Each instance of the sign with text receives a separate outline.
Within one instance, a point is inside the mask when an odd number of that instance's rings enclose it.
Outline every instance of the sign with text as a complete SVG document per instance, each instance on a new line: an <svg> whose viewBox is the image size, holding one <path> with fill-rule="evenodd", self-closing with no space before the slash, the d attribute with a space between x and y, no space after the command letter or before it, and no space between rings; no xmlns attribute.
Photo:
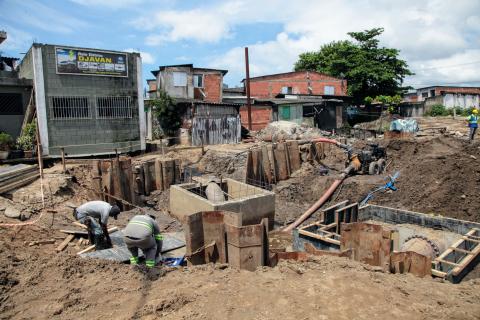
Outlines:
<svg viewBox="0 0 480 320"><path fill-rule="evenodd" d="M56 67L57 74L91 75L98 76L128 77L127 53L120 53L96 50L88 50L64 47L55 47Z"/></svg>

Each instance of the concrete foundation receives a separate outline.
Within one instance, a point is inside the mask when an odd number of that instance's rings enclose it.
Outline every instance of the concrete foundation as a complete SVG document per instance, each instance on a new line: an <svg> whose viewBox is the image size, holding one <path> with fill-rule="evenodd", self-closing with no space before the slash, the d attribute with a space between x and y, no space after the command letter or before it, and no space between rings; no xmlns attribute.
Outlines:
<svg viewBox="0 0 480 320"><path fill-rule="evenodd" d="M239 213L242 225L259 224L263 218L268 218L269 224L269 229L273 228L274 217L275 213L275 193L240 182L232 179L225 179L219 184L225 196L224 201L213 202L208 200L205 193L206 186L199 183L189 183L170 186L170 212L184 224L186 220L186 216L202 211L227 211Z"/></svg>

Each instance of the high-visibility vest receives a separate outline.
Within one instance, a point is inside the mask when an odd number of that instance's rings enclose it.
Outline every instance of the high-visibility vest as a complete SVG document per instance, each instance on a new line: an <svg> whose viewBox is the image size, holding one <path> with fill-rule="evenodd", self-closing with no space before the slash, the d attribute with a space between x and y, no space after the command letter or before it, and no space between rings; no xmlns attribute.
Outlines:
<svg viewBox="0 0 480 320"><path fill-rule="evenodd" d="M471 114L468 121L469 121L469 124L477 124L478 122L478 116L473 114Z"/></svg>

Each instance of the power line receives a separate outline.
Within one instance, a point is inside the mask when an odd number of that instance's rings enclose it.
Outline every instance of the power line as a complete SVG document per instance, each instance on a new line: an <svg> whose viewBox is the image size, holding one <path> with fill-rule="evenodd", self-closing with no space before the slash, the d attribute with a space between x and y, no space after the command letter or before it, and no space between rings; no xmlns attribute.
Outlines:
<svg viewBox="0 0 480 320"><path fill-rule="evenodd" d="M419 69L417 70L419 71L435 69L453 68L460 66L476 64L479 64L480 62L480 61L473 61L475 62L471 62L459 64L449 65L441 66L431 67L427 67Z"/></svg>

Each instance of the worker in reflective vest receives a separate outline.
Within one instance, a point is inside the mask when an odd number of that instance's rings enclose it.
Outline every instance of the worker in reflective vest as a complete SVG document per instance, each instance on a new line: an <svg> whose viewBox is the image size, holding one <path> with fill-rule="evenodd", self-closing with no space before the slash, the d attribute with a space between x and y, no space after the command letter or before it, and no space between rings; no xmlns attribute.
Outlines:
<svg viewBox="0 0 480 320"><path fill-rule="evenodd" d="M139 261L138 254L139 254L138 250L141 249L146 259L145 263L148 268L152 268L155 266L156 262L159 257L161 252L163 239L160 233L158 225L152 216L148 215L135 215L128 223L126 227L123 231L125 243L132 256L129 261L133 265L137 265Z"/></svg>
<svg viewBox="0 0 480 320"><path fill-rule="evenodd" d="M478 127L478 110L474 108L472 111L472 112L467 119L468 125L470 129L469 138L470 141L473 141L474 137L475 134Z"/></svg>

